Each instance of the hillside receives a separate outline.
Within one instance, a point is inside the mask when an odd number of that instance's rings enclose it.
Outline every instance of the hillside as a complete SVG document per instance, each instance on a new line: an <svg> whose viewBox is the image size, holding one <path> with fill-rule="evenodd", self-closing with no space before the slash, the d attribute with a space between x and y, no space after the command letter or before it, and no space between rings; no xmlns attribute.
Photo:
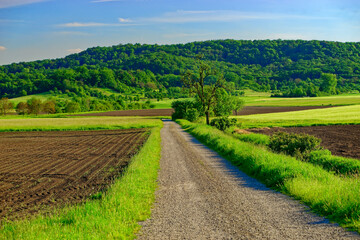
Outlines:
<svg viewBox="0 0 360 240"><path fill-rule="evenodd" d="M217 40L173 45L152 45L130 44L107 47L98 47L90 48L78 54L73 54L61 59L16 63L0 67L0 97L15 97L51 91L71 92L80 97L97 95L91 89L95 87L112 89L120 93L127 94L140 93L148 97L157 97L162 96L177 97L184 96L181 92L180 73L186 69L193 69L196 65L195 55L203 54L203 60L212 66L222 71L232 90L248 88L258 91L266 91L281 92L286 96L313 96L360 90L360 43L347 43L323 41L285 40L260 40L254 41L238 40ZM327 89L324 78L330 81L333 75L334 79L332 90Z"/></svg>

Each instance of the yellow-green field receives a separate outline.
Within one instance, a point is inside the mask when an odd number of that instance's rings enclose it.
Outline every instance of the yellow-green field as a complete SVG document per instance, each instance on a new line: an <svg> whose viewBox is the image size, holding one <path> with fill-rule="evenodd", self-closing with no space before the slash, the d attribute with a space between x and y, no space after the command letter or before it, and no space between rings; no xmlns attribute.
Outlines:
<svg viewBox="0 0 360 240"><path fill-rule="evenodd" d="M234 117L239 119L239 122L242 122L244 128L259 127L287 126L303 126L318 125L341 124L360 124L360 105L354 105L350 106L345 106L329 108L308 110L291 112L274 113L264 114L260 114L244 116L240 116Z"/></svg>
<svg viewBox="0 0 360 240"><path fill-rule="evenodd" d="M14 118L6 119L0 119L0 131L15 131L46 130L74 130L107 129L117 129L136 128L140 128L157 127L161 125L161 121L157 118L143 117L78 117L76 118L30 118L18 119Z"/></svg>
<svg viewBox="0 0 360 240"><path fill-rule="evenodd" d="M360 94L354 94L352 95L343 95L333 96L321 97L309 98L311 97L303 98L276 98L264 97L266 98L260 97L251 97L251 96L242 98L246 101L246 106L320 106L325 105L323 106L334 105L349 105L360 104Z"/></svg>

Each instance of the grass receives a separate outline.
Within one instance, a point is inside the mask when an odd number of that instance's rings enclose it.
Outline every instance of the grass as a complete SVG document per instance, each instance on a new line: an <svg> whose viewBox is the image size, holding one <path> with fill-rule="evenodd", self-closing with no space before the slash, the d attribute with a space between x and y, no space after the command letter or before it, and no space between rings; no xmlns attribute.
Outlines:
<svg viewBox="0 0 360 240"><path fill-rule="evenodd" d="M244 116L233 116L239 119L239 122L242 122L242 128L269 127L300 126L324 125L339 124L360 124L360 105L353 105L351 106L346 106L330 108L322 109L317 109L300 111L290 112L259 114Z"/></svg>
<svg viewBox="0 0 360 240"><path fill-rule="evenodd" d="M219 153L247 174L258 179L268 186L299 199L308 205L315 211L342 225L356 231L360 232L360 197L359 193L360 189L360 180L357 178L350 178L337 176L332 173L325 170L319 166L314 165L310 163L300 161L292 157L274 153L268 150L264 147L249 143L243 142L216 129L202 124L194 124L184 120L177 120L190 133L202 142Z"/></svg>
<svg viewBox="0 0 360 240"><path fill-rule="evenodd" d="M0 131L41 131L50 130L54 131L71 130L84 130L117 129L138 128L142 128L159 127L162 123L157 118L145 117L78 117L74 118L22 118L0 119Z"/></svg>
<svg viewBox="0 0 360 240"><path fill-rule="evenodd" d="M357 159L348 158L336 156L333 156L329 150L318 150L310 153L309 158L305 160L314 165L320 166L324 169L339 175L348 176L353 176L357 177L360 173L360 161ZM251 143L263 146L268 147L270 141L270 137L266 135L262 134L256 134L253 133L249 134L232 134L233 137L242 141Z"/></svg>
<svg viewBox="0 0 360 240"><path fill-rule="evenodd" d="M71 206L60 209L49 216L39 215L33 219L10 222L5 222L0 229L0 239L131 239L135 238L136 234L141 227L137 222L145 220L150 217L150 210L155 198L154 193L157 185L156 181L158 172L161 147L160 142L160 126L152 129L151 135L139 153L133 159L123 176L114 183L107 192L102 194L100 200L92 200L80 205Z"/></svg>
<svg viewBox="0 0 360 240"><path fill-rule="evenodd" d="M66 94L62 94L54 96L55 95L48 93L50 92L46 92L42 93L36 94L24 96L10 99L10 101L14 103L15 107L19 102L25 102L30 99L34 97L43 101L48 100L46 99L51 98L53 97L59 99L70 100L70 96L69 98Z"/></svg>
<svg viewBox="0 0 360 240"><path fill-rule="evenodd" d="M167 109L171 108L171 104L173 101L180 100L191 100L194 98L189 98L173 99L169 99L165 98L165 99L158 101L156 99L152 99L151 101L151 105L152 104L155 106L154 109Z"/></svg>

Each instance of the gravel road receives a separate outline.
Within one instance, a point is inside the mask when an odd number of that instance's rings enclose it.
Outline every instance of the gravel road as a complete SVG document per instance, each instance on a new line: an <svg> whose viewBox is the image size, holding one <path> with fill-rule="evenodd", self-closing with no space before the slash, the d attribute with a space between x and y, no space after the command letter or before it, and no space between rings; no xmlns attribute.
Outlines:
<svg viewBox="0 0 360 240"><path fill-rule="evenodd" d="M156 202L150 219L141 223L143 227L137 239L278 239L360 239L359 235L345 230L323 218L311 213L305 206L290 198L267 188L262 184L238 170L216 153L203 145L187 133L182 130L180 126L166 119L161 133L162 141L162 157L160 163L161 169L159 175L159 187L156 193Z"/></svg>

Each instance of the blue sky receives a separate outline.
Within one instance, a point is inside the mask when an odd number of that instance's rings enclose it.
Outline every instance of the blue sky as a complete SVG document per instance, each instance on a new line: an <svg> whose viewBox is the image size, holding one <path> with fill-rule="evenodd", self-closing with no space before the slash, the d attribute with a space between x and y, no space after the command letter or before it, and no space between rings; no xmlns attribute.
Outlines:
<svg viewBox="0 0 360 240"><path fill-rule="evenodd" d="M23 61L27 61L61 57L96 46L110 46L122 43L131 43L166 44L217 39L292 39L346 41L356 42L360 41L360 0L304 0L300 1L292 0L0 0L0 65Z"/></svg>

